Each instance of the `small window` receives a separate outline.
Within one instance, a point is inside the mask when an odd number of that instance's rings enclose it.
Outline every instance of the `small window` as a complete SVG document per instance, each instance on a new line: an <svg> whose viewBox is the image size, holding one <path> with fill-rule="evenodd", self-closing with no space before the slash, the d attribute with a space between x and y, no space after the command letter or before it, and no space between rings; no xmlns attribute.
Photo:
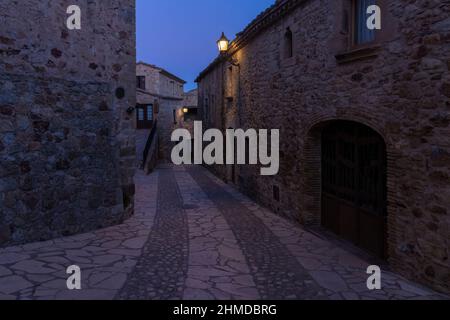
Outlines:
<svg viewBox="0 0 450 320"><path fill-rule="evenodd" d="M293 35L291 29L288 27L286 30L284 38L284 58L289 58L293 57Z"/></svg>
<svg viewBox="0 0 450 320"><path fill-rule="evenodd" d="M145 115L144 108L139 108L137 109L138 111L138 121L144 121L145 119Z"/></svg>
<svg viewBox="0 0 450 320"><path fill-rule="evenodd" d="M124 98L125 96L125 89L121 87L117 88L115 92L116 96L116 98L120 100Z"/></svg>
<svg viewBox="0 0 450 320"><path fill-rule="evenodd" d="M376 4L376 0L354 0L354 10L355 14L354 25L354 40L355 44L363 44L371 42L375 40L375 30L370 30L367 26L367 22L369 15L367 12L368 7Z"/></svg>
<svg viewBox="0 0 450 320"><path fill-rule="evenodd" d="M146 89L146 87L145 80L146 80L145 76L138 76L136 77L137 79L137 88L144 90Z"/></svg>

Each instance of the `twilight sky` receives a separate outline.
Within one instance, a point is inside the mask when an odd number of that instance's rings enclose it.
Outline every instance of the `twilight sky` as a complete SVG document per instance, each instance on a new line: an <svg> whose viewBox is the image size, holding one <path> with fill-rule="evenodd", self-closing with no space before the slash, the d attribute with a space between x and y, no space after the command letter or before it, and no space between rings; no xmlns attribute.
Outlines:
<svg viewBox="0 0 450 320"><path fill-rule="evenodd" d="M218 54L216 42L223 30L230 40L261 12L275 2L275 0L137 0L137 59L162 67L187 81L186 91L196 87L194 81L197 76Z"/></svg>

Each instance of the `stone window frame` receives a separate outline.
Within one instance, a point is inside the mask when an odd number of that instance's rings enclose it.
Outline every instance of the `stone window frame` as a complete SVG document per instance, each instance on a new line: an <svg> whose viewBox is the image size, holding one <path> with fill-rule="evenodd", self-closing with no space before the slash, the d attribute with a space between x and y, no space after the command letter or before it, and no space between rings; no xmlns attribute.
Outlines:
<svg viewBox="0 0 450 320"><path fill-rule="evenodd" d="M136 77L137 83L137 88L145 91L146 89L146 77L141 75L137 75Z"/></svg>
<svg viewBox="0 0 450 320"><path fill-rule="evenodd" d="M386 37L386 30L384 29L375 31L375 39L369 42L357 44L355 40L356 36L356 2L360 0L343 0L343 24L341 32L347 36L347 46L345 51L338 53L335 57L338 63L342 64L360 60L373 58L378 56L382 43ZM376 4L381 7L382 13L382 22L384 25L386 16L382 12L387 12L387 9L385 0L376 0Z"/></svg>
<svg viewBox="0 0 450 320"><path fill-rule="evenodd" d="M171 94L174 96L178 95L177 94L175 87L175 81L171 80L169 80L169 84L170 88L169 91L171 88Z"/></svg>
<svg viewBox="0 0 450 320"><path fill-rule="evenodd" d="M285 30L283 38L283 59L289 59L293 57L294 55L294 40L293 33L289 25Z"/></svg>

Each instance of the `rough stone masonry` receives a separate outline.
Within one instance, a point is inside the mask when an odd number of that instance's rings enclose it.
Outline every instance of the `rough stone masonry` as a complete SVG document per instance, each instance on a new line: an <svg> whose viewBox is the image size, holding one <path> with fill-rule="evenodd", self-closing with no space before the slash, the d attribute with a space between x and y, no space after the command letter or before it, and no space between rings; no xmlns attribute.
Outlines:
<svg viewBox="0 0 450 320"><path fill-rule="evenodd" d="M389 266L403 275L446 292L450 292L450 166L450 73L450 3L442 0L377 1L382 11L382 28L374 42L358 47L353 45L352 23L353 1L285 0L279 1L253 21L233 42L227 55L219 57L199 75L199 104L203 111L204 126L225 129L229 128L280 129L280 174L274 177L261 177L257 166L216 166L212 168L223 179L233 182L243 191L274 211L299 223L316 226L321 224L322 168L322 133L327 124L345 121L362 124L380 135L386 144L387 154L387 181L385 188L387 195L387 252ZM233 57L240 66L230 65L228 57ZM287 47L287 33L293 42Z"/></svg>
<svg viewBox="0 0 450 320"><path fill-rule="evenodd" d="M0 6L0 246L43 240L87 231L121 222L133 213L134 199L133 175L135 166L134 116L126 111L135 104L135 0L89 1L85 0L76 1L81 10L81 30L69 30L66 25L68 1L2 0Z"/></svg>

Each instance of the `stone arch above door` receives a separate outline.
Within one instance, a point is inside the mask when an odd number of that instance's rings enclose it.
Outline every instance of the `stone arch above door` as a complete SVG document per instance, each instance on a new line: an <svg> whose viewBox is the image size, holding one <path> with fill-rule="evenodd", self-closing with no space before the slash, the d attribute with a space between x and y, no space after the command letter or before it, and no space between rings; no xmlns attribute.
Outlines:
<svg viewBox="0 0 450 320"><path fill-rule="evenodd" d="M395 205L395 191L390 187L394 183L393 179L395 170L395 147L387 142L386 135L382 127L365 119L357 118L338 118L327 116L318 116L311 123L309 127L305 128L302 135L303 145L301 152L301 180L303 193L301 219L306 225L320 226L322 222L322 153L322 135L323 131L328 125L338 122L351 122L368 128L380 136L386 146L386 192L388 201L386 206L388 215L388 220L387 225L391 226L396 224L395 217L397 208ZM396 246L396 235L393 228L389 227L387 232L388 244L387 255L390 255L390 250Z"/></svg>

